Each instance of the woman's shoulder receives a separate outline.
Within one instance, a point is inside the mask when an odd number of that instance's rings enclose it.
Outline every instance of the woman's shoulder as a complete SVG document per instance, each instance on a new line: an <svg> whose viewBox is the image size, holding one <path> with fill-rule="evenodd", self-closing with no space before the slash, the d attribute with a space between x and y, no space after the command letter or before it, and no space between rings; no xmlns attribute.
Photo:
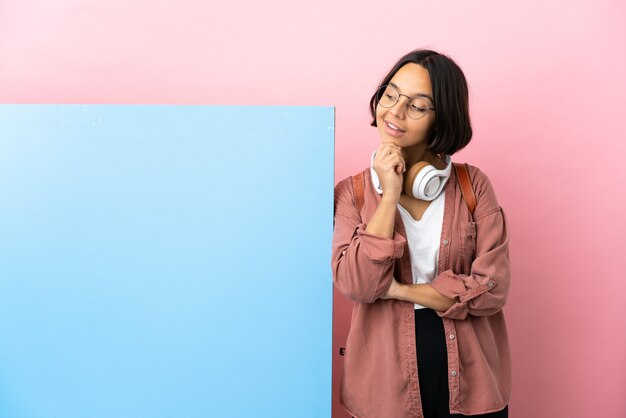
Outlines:
<svg viewBox="0 0 626 418"><path fill-rule="evenodd" d="M476 188L481 187L490 187L491 185L490 181L486 173L482 169L477 166L467 163L465 163L468 168L468 173L473 184Z"/></svg>
<svg viewBox="0 0 626 418"><path fill-rule="evenodd" d="M336 184L335 189L335 194L340 193L349 193L351 197L354 192L353 186L354 180L358 175L362 175L364 181L370 181L371 175L369 166L362 170L351 175L341 180Z"/></svg>
<svg viewBox="0 0 626 418"><path fill-rule="evenodd" d="M356 207L354 183L355 180L362 182L364 190L366 184L371 183L371 176L369 166L361 171L354 174L343 179L337 183L334 190L335 212L346 215L357 216L356 211ZM361 179L356 177L362 175Z"/></svg>
<svg viewBox="0 0 626 418"><path fill-rule="evenodd" d="M500 206L495 193L494 189L488 176L481 168L471 164L467 164L468 172L477 201L476 216L478 218L489 214L500 209Z"/></svg>

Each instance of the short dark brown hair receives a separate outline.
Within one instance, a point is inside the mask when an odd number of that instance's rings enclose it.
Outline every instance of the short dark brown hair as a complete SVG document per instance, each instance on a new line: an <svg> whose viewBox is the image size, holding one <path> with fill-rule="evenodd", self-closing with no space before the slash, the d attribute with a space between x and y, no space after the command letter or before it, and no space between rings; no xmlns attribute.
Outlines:
<svg viewBox="0 0 626 418"><path fill-rule="evenodd" d="M468 87L465 77L461 69L451 58L431 50L419 49L408 53L397 62L384 78L380 85L387 85L399 69L405 65L411 63L419 64L428 71L432 86L434 106L436 115L435 125L432 134L428 140L428 149L435 154L443 153L451 155L463 148L470 142L472 135L472 130L469 112ZM373 120L371 126L377 126L376 117L376 109L379 99L378 88L370 100L370 109Z"/></svg>

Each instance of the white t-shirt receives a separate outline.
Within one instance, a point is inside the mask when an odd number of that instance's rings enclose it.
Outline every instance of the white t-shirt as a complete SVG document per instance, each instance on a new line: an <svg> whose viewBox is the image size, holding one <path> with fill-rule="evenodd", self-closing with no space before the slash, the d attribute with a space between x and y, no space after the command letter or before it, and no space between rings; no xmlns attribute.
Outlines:
<svg viewBox="0 0 626 418"><path fill-rule="evenodd" d="M425 283L429 283L438 275L437 267L441 234L444 213L445 193L445 188L430 204L425 211L419 221L414 220L408 211L398 203L399 210L406 232L412 269L413 283L418 284ZM414 304L415 309L421 309L426 307L419 304Z"/></svg>

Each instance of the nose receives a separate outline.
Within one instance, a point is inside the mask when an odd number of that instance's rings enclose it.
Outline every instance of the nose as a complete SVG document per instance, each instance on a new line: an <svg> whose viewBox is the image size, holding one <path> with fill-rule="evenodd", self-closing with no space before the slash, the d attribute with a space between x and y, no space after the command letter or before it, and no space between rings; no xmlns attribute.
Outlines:
<svg viewBox="0 0 626 418"><path fill-rule="evenodd" d="M399 118L404 118L407 109L407 105L404 101L403 95L400 95L400 96L397 101L390 109L390 113L395 116Z"/></svg>

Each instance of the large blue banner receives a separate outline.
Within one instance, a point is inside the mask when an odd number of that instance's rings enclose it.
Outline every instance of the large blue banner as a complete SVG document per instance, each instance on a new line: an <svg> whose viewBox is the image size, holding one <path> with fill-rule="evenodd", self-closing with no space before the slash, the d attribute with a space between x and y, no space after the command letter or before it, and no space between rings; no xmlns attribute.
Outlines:
<svg viewBox="0 0 626 418"><path fill-rule="evenodd" d="M332 283L329 264L332 218L334 109L329 107L244 107L83 105L2 105L0 117L0 418L82 418L331 417L331 315Z"/></svg>

